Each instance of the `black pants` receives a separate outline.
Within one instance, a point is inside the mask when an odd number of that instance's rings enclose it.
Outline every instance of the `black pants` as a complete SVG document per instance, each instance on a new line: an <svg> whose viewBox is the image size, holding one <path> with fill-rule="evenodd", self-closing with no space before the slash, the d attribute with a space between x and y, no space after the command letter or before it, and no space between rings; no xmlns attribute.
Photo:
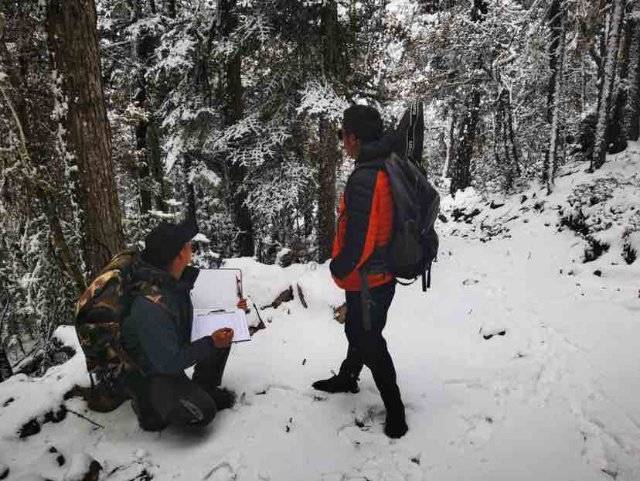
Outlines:
<svg viewBox="0 0 640 481"><path fill-rule="evenodd" d="M153 429L170 424L181 426L206 426L212 421L218 411L216 405L209 392L220 385L226 364L230 349L215 350L211 357L205 361L196 364L192 381L184 374L175 376L163 375L151 375L140 387L135 398L137 415L142 426Z"/></svg>
<svg viewBox="0 0 640 481"><path fill-rule="evenodd" d="M363 325L363 306L360 292L346 292L347 313L345 324L345 331L348 342L348 348L347 355L340 368L340 374L355 378L358 377L364 365L370 369L388 414L397 415L404 415L404 408L396 379L396 372L384 338L382 332L386 324L387 313L395 293L395 281L370 290L371 302L369 307L371 324L371 329L366 331Z"/></svg>

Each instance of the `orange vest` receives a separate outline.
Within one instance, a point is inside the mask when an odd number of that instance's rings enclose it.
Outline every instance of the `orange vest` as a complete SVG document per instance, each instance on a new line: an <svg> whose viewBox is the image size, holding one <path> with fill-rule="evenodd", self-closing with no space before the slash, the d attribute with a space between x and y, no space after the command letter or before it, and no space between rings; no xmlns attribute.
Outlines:
<svg viewBox="0 0 640 481"><path fill-rule="evenodd" d="M341 288L347 291L361 291L360 277L358 271L379 248L382 253L391 240L393 225L393 205L391 189L387 174L380 169L377 173L369 214L369 218L364 245L356 267L347 275L341 279L333 277L336 284ZM343 193L339 203L337 227L332 252L332 258L336 258L350 240L346 238L347 227L349 216L349 209ZM392 281L395 277L389 272L371 273L367 277L370 288L382 285Z"/></svg>

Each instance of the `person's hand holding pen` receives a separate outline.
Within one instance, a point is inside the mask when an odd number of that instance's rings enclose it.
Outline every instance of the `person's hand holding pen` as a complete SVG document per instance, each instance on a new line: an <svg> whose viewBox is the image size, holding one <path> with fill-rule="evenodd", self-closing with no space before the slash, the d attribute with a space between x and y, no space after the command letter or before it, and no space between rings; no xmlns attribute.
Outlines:
<svg viewBox="0 0 640 481"><path fill-rule="evenodd" d="M229 328L223 328L217 330L211 334L214 344L218 348L228 348L231 344L234 334L233 329Z"/></svg>
<svg viewBox="0 0 640 481"><path fill-rule="evenodd" d="M237 304L237 308L242 310L246 313L248 313L250 310L247 303L247 299L245 298L240 298L240 299Z"/></svg>

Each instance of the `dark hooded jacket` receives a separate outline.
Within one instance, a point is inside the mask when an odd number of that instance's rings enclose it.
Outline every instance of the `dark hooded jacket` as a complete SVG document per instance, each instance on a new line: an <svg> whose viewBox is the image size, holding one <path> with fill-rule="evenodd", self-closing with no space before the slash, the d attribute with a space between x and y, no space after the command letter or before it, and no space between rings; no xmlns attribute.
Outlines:
<svg viewBox="0 0 640 481"><path fill-rule="evenodd" d="M160 374L177 375L197 362L207 359L216 348L210 335L194 342L190 341L193 315L193 307L190 294L198 273L197 269L189 266L185 270L180 280L176 280L166 271L145 264L135 273L135 281L154 286L151 290L145 288L145 294L135 295L129 314L123 321L121 335L124 348L145 374Z"/></svg>

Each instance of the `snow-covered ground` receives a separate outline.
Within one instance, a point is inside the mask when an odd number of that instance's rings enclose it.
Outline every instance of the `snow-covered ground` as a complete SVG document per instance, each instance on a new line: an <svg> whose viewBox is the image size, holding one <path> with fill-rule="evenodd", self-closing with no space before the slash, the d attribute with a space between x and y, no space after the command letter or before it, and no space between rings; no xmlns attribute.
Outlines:
<svg viewBox="0 0 640 481"><path fill-rule="evenodd" d="M488 205L470 192L444 204L448 222L440 224L442 253L433 273L433 288L424 295L419 286L399 287L390 312L386 333L406 405L410 432L394 442L383 435L384 411L369 371L363 371L360 394L327 395L310 389L311 382L338 368L347 348L341 325L334 321L332 307L341 304L342 293L332 286L327 265L262 266L246 258L228 262L243 269L246 289L258 306L270 304L279 292L293 284L296 300L260 312L268 327L255 335L252 342L234 346L223 383L239 393L239 403L231 410L221 412L210 427L199 433L185 433L170 428L161 433L141 432L128 402L110 414L89 413L79 398L62 401L63 394L75 383L87 383L81 354L36 380L19 375L0 385L0 477L4 466L10 469L8 479L75 479L92 457L104 467L100 479L211 480L515 480L638 481L640 471L640 259L629 266L622 258L623 243L636 242L627 228L639 209L640 157L636 143L627 152L612 158L596 175L583 174L584 164L568 168L549 197L540 189ZM593 235L609 241L611 249L592 263L582 263L588 242L569 229L558 231L559 205L566 214L569 196L579 185L613 177L618 184L605 183L612 195L598 206L611 215L611 204L625 211ZM62 421L45 423L39 433L20 440L17 431L33 416L42 417L62 404L100 424L101 428L70 412ZM452 222L451 211L466 204L482 209L469 223ZM76 343L72 327L63 327L57 332L67 343ZM298 298L296 283L300 285L309 308L304 308Z"/></svg>

